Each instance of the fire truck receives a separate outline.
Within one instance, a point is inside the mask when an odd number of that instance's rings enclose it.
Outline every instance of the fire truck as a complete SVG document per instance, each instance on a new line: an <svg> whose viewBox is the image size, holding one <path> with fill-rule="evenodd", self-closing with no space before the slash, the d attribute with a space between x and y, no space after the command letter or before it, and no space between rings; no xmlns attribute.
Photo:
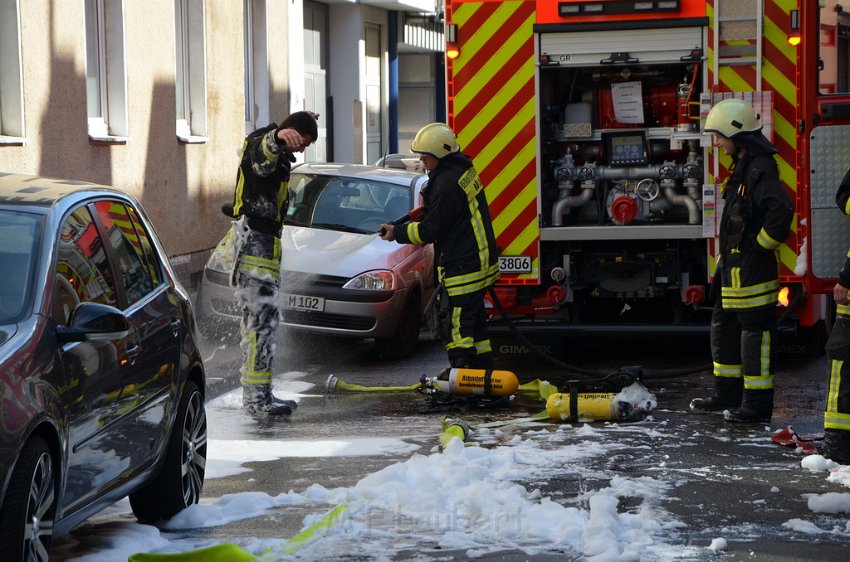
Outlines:
<svg viewBox="0 0 850 562"><path fill-rule="evenodd" d="M766 135L777 148L780 176L797 207L791 233L777 253L782 287L778 308L781 330L796 340L823 332L830 323L831 290L850 244L850 224L835 206L834 193L850 163L850 11L830 0L446 0L446 72L448 119L464 152L471 156L486 188L501 255L502 277L495 292L504 310L515 320L563 328L610 330L706 327L714 297L711 289L722 205L722 185L732 161L701 128L713 103L730 96L744 99L756 106Z"/></svg>

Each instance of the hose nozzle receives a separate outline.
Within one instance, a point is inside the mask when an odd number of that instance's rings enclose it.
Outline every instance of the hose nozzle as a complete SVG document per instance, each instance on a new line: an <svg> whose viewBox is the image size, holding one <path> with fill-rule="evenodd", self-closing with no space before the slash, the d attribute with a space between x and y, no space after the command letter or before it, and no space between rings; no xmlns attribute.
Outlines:
<svg viewBox="0 0 850 562"><path fill-rule="evenodd" d="M335 374L331 374L327 377L325 388L326 386L326 392L331 393L335 391L338 381L339 383L339 378L334 375Z"/></svg>

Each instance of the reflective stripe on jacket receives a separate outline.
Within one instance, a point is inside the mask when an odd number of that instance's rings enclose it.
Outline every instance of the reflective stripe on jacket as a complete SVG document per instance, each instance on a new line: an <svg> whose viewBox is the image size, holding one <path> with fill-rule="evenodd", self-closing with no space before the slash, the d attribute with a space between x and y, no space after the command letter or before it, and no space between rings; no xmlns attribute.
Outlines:
<svg viewBox="0 0 850 562"><path fill-rule="evenodd" d="M836 204L841 212L846 215L850 215L850 169L847 170L836 193ZM844 265L838 275L838 281L844 288L850 288L850 250L848 250Z"/></svg>
<svg viewBox="0 0 850 562"><path fill-rule="evenodd" d="M720 230L720 242L721 254L718 266L720 272L722 306L727 309L740 310L763 308L776 305L779 286L778 249L788 236L794 213L793 205L784 185L780 182L776 161L772 154L760 153L751 156L746 155L737 164L723 191L724 207Z"/></svg>
<svg viewBox="0 0 850 562"><path fill-rule="evenodd" d="M285 145L275 140L278 127L274 122L267 126L252 132L244 139L241 160L237 175L233 206L234 217L245 216L257 220L258 224L269 225L262 229L269 234L278 234L283 220L283 211L288 195L288 182L290 175L291 163L285 152Z"/></svg>
<svg viewBox="0 0 850 562"><path fill-rule="evenodd" d="M441 159L437 168L429 173L429 185L423 192L425 212L422 222L412 222L396 229L395 238L400 243L434 243L445 285L449 295L458 295L484 290L499 279L498 253L490 215L483 185L470 160L464 154L452 153Z"/></svg>

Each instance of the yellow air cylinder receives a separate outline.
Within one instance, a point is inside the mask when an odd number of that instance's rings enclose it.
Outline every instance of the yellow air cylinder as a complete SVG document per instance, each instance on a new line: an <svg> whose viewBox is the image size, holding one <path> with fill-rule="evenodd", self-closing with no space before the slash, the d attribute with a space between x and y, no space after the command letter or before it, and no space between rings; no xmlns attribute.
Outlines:
<svg viewBox="0 0 850 562"><path fill-rule="evenodd" d="M615 400L616 394L612 393L577 393L577 416L571 416L570 393L554 393L547 398L546 411L550 419L562 421L572 419L605 420L613 420L626 417L631 413L623 410L629 404Z"/></svg>
<svg viewBox="0 0 850 562"><path fill-rule="evenodd" d="M450 368L445 370L437 376L427 379L428 384L439 391L447 394L464 395L476 395L484 397L503 397L512 395L517 391L519 383L515 374L509 371L460 368Z"/></svg>

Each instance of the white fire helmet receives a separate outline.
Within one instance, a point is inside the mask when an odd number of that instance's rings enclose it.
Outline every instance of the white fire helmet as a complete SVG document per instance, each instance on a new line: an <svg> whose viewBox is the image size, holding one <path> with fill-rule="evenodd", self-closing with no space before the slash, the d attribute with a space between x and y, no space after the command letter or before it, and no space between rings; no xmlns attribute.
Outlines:
<svg viewBox="0 0 850 562"><path fill-rule="evenodd" d="M707 116L704 130L708 133L716 133L730 139L739 133L760 131L762 127L759 118L752 105L740 99L726 99L719 102L712 107Z"/></svg>
<svg viewBox="0 0 850 562"><path fill-rule="evenodd" d="M416 135L411 145L411 151L417 153L423 153L432 155L439 159L451 154L459 151L459 147L457 143L455 133L444 123L431 123L421 128Z"/></svg>

